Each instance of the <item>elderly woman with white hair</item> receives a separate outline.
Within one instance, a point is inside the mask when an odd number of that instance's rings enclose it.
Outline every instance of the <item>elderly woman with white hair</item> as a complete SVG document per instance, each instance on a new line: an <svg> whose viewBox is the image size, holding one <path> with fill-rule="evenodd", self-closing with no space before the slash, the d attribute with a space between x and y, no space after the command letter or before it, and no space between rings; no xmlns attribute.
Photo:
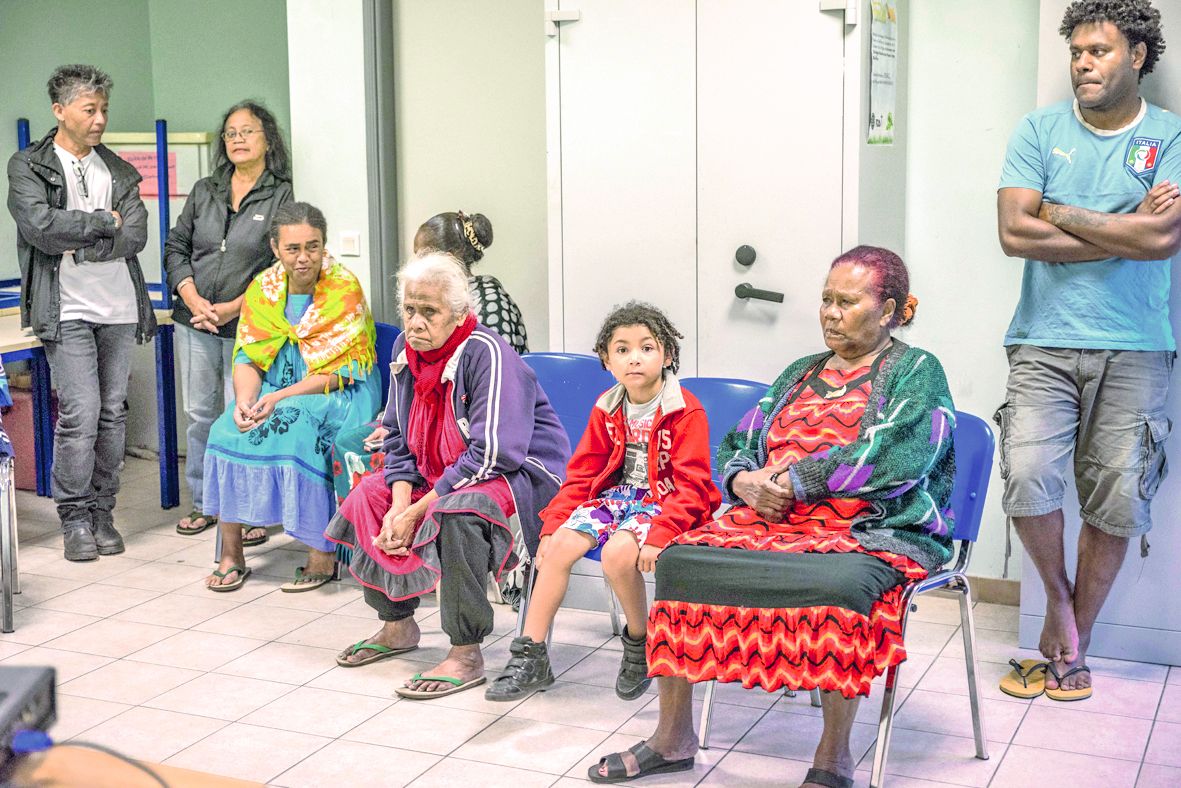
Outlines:
<svg viewBox="0 0 1181 788"><path fill-rule="evenodd" d="M386 429L384 474L369 475L350 493L327 528L327 538L352 550L351 572L364 586L365 599L384 624L377 633L345 649L336 659L340 665L354 668L416 649L421 633L413 617L421 596L438 589L441 624L451 641L451 651L439 665L410 679L396 691L406 698L433 698L461 691L485 682L481 642L493 629L493 611L485 593L489 572L498 577L516 564L512 538L518 524L531 554L536 550L540 529L538 513L559 488L570 452L565 432L531 370L499 335L478 323L462 263L446 253L428 252L413 259L399 272L398 283L404 330L394 345L389 396L383 422Z"/></svg>

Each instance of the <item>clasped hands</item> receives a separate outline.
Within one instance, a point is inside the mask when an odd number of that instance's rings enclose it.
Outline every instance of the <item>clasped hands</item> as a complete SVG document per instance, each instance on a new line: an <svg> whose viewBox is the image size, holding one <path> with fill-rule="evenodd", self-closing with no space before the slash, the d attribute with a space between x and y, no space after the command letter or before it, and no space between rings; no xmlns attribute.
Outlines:
<svg viewBox="0 0 1181 788"><path fill-rule="evenodd" d="M753 471L738 472L731 483L734 494L769 522L782 522L786 511L794 503L794 490L789 479L785 478L789 465L772 465Z"/></svg>
<svg viewBox="0 0 1181 788"><path fill-rule="evenodd" d="M231 312L229 303L212 303L200 295L194 295L185 301L193 315L190 321L192 328L216 334L221 326L230 321L234 316Z"/></svg>
<svg viewBox="0 0 1181 788"><path fill-rule="evenodd" d="M413 539L419 525L425 517L426 507L419 503L402 506L395 502L383 518L381 529L373 541L374 546L388 555L397 557L408 555L413 544Z"/></svg>
<svg viewBox="0 0 1181 788"><path fill-rule="evenodd" d="M266 421L272 414L277 403L284 398L278 391L273 391L252 402L240 399L236 402L232 413L235 424L241 433L248 432Z"/></svg>

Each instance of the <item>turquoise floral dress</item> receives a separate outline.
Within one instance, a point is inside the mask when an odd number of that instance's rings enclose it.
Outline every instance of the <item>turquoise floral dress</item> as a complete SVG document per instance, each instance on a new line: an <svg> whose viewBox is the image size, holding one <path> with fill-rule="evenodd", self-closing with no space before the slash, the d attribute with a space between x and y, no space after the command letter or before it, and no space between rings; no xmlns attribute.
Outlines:
<svg viewBox="0 0 1181 788"><path fill-rule="evenodd" d="M324 529L337 508L333 488L332 449L338 433L364 425L381 406L380 375L367 373L354 362L342 388L330 392L287 397L278 403L268 421L243 434L233 421L233 402L212 426L204 466L205 511L227 521L253 526L283 525L287 533L314 549L329 552L335 547L324 538ZM295 343L285 343L262 381L261 396L293 384L307 376L307 366ZM292 325L298 324L313 296L289 294L284 315ZM239 351L234 364L250 363L244 352Z"/></svg>

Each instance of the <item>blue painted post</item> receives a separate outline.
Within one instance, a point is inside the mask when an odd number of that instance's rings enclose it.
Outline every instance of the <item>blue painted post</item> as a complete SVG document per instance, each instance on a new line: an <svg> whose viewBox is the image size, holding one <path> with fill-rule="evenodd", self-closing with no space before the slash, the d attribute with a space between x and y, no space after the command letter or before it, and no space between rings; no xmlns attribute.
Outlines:
<svg viewBox="0 0 1181 788"><path fill-rule="evenodd" d="M174 326L161 325L155 339L156 356L160 491L161 508L168 509L179 505L178 447L176 421L176 395L174 363ZM156 127L157 167L162 293L162 306L167 309L171 307L172 298L164 268L165 244L170 228L170 212L169 207L170 187L167 133L167 121L157 118Z"/></svg>
<svg viewBox="0 0 1181 788"><path fill-rule="evenodd" d="M49 368L42 349L37 347L30 356L30 371L34 382L33 389L34 449L36 469L36 491L38 496L48 496L52 494L51 483L53 436L53 424L51 415L50 382ZM30 124L27 118L17 118L17 133L18 149L23 150L31 144Z"/></svg>

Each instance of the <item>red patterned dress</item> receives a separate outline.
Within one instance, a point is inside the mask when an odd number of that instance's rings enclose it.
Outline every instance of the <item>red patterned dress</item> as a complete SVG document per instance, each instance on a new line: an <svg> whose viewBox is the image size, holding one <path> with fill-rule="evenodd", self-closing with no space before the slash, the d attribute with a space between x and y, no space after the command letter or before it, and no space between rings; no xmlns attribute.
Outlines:
<svg viewBox="0 0 1181 788"><path fill-rule="evenodd" d="M659 599L651 611L648 628L648 658L651 676L680 676L694 682L714 679L772 691L782 688L834 690L849 698L868 694L872 679L906 658L900 627L901 585L894 585L873 602L867 614L834 603L793 607L757 607ZM926 571L910 558L886 552L867 552L850 533L851 522L869 506L859 499L832 498L813 504L794 503L781 523L768 522L748 506L733 507L709 525L682 534L673 544L777 553L861 553L882 560L908 582L926 577ZM769 466L793 462L855 440L872 383L868 367L850 371L822 370L819 383L803 382L786 405L773 419L768 432Z"/></svg>

